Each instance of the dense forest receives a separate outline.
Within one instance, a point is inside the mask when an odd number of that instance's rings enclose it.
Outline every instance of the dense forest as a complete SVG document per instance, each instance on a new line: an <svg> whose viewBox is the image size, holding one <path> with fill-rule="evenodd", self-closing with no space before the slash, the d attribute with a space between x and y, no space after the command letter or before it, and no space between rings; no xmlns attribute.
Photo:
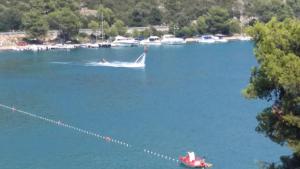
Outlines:
<svg viewBox="0 0 300 169"><path fill-rule="evenodd" d="M134 26L167 25L176 29L176 36L190 36L207 33L215 33L230 34L242 32L241 22L249 24L256 20L267 22L274 16L281 20L300 16L300 0L204 0L104 0L0 0L0 31L25 30L33 37L38 38L45 36L48 30L60 30L62 36L68 39L77 34L79 28L90 28L94 30L99 29L101 25L102 14L105 21L104 28L106 35L113 36L126 33L126 26ZM88 12L83 13L81 9L88 9Z"/></svg>

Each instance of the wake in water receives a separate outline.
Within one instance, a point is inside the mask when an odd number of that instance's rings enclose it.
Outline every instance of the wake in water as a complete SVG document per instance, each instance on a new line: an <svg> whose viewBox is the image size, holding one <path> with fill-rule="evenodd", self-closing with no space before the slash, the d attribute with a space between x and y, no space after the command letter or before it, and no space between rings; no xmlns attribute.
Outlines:
<svg viewBox="0 0 300 169"><path fill-rule="evenodd" d="M113 62L110 62L103 60L99 62L92 62L85 65L90 66L101 66L112 67L129 68L145 68L146 52L145 52L137 58L134 62L121 62L117 61Z"/></svg>
<svg viewBox="0 0 300 169"><path fill-rule="evenodd" d="M63 65L72 64L72 62L49 62L52 64L62 64Z"/></svg>

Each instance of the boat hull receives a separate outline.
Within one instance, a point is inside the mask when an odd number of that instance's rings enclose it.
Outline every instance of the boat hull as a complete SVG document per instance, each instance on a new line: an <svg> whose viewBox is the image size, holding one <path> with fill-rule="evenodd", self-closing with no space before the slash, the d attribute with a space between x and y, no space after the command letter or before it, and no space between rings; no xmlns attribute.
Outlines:
<svg viewBox="0 0 300 169"><path fill-rule="evenodd" d="M116 47L131 47L138 46L138 43L112 43L111 46Z"/></svg>
<svg viewBox="0 0 300 169"><path fill-rule="evenodd" d="M195 161L190 161L186 158L188 157L180 157L179 160L181 163L183 165L190 168L208 168L212 167L212 164L204 162L204 161L197 160Z"/></svg>

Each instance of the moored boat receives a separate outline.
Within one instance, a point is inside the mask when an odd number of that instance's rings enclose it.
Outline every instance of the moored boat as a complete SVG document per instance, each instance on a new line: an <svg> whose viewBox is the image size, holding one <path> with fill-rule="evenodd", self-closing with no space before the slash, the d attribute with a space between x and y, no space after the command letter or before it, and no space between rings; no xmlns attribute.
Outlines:
<svg viewBox="0 0 300 169"><path fill-rule="evenodd" d="M167 45L179 45L187 43L183 40L185 39L179 38L178 38L173 35L167 34L169 35L164 35L161 41L162 44Z"/></svg>
<svg viewBox="0 0 300 169"><path fill-rule="evenodd" d="M215 37L212 35L203 35L203 37L202 35L198 41L200 43L215 43L216 41L215 42Z"/></svg>
<svg viewBox="0 0 300 169"><path fill-rule="evenodd" d="M240 41L248 41L252 40L252 37L243 35L238 38Z"/></svg>
<svg viewBox="0 0 300 169"><path fill-rule="evenodd" d="M213 40L214 38L215 42L220 43L224 43L229 42L227 41L229 40L225 39L225 35L219 34L215 34L217 35L213 36Z"/></svg>
<svg viewBox="0 0 300 169"><path fill-rule="evenodd" d="M111 46L116 47L128 47L137 46L139 44L138 41L132 38L125 37L121 36L116 36L114 41L111 44Z"/></svg>
<svg viewBox="0 0 300 169"><path fill-rule="evenodd" d="M140 44L143 45L150 45L148 46L155 45L161 45L162 44L160 38L157 36L150 36L150 37L146 39L141 41Z"/></svg>

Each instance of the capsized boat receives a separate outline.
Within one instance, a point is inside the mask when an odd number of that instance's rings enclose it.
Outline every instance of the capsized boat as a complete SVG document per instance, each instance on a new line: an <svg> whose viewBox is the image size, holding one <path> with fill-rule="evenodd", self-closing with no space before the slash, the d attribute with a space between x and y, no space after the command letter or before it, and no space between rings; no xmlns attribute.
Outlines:
<svg viewBox="0 0 300 169"><path fill-rule="evenodd" d="M186 156L183 156L179 157L179 161L184 165L188 167L195 168L207 168L212 167L212 164L205 162L205 159L204 158L196 157L195 153L193 152L188 152Z"/></svg>

